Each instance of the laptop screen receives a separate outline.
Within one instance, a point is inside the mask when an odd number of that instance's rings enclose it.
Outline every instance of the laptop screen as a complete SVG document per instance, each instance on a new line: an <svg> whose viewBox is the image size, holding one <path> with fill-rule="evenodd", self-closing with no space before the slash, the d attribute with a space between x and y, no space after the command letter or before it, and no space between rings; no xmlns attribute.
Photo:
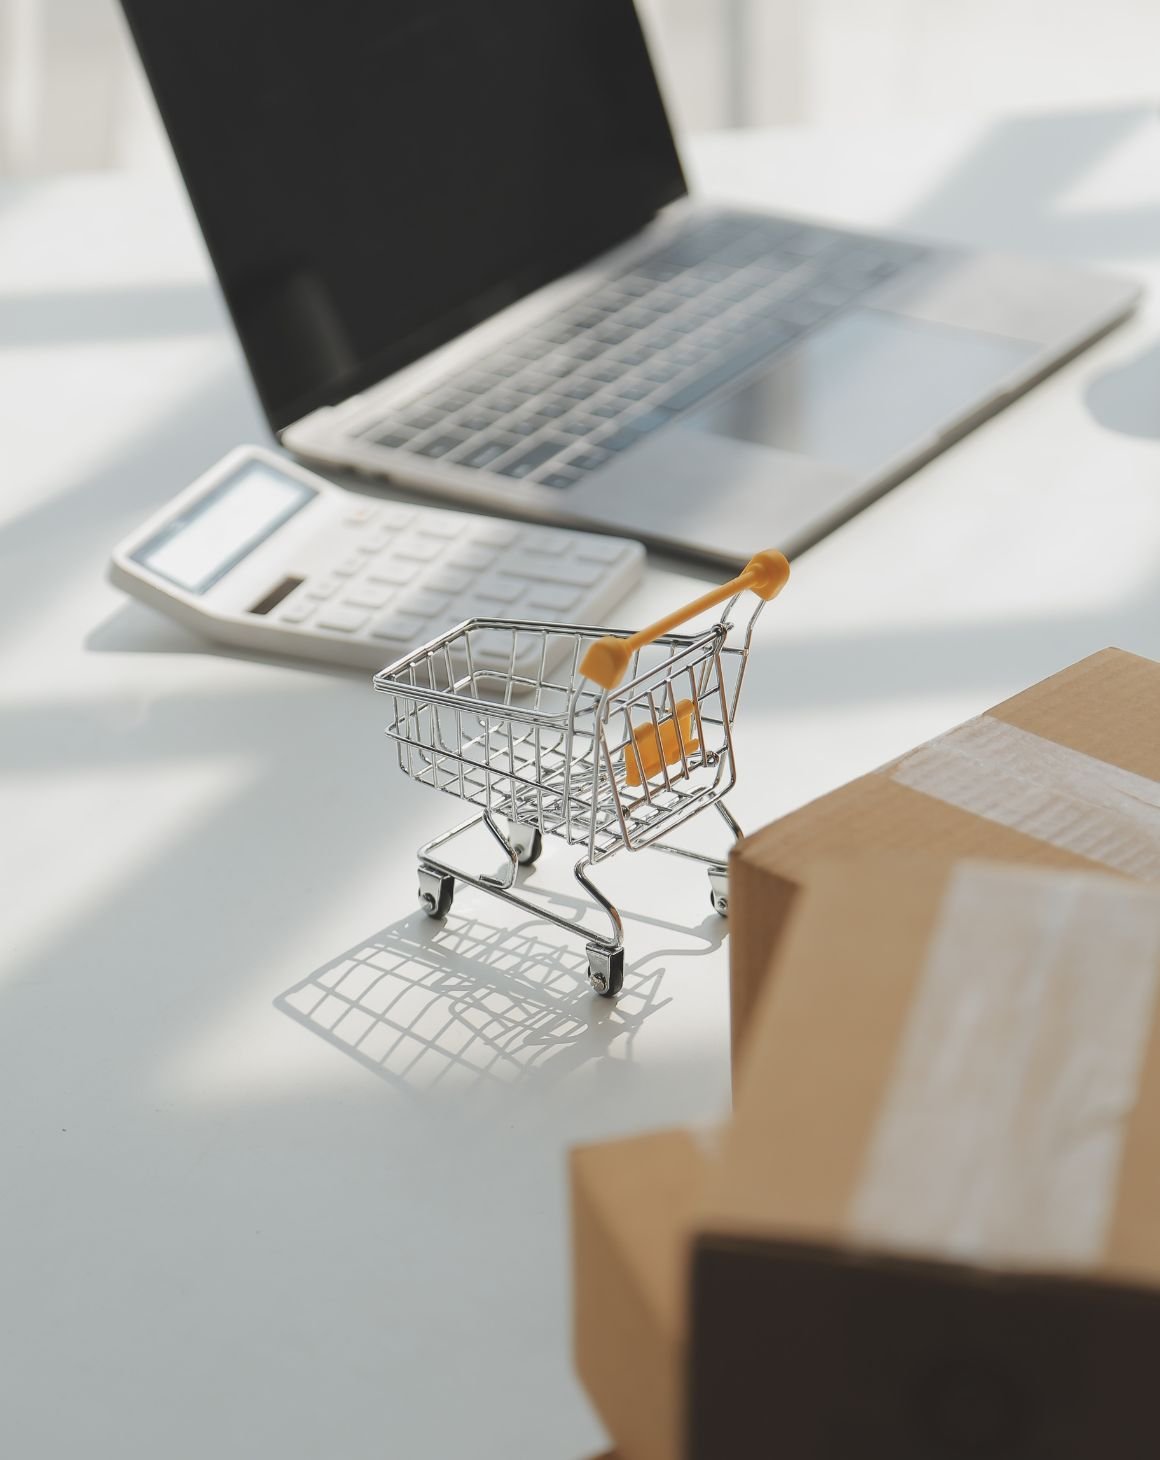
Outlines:
<svg viewBox="0 0 1160 1460"><path fill-rule="evenodd" d="M319 405L337 402L419 357L515 300L631 234L686 188L632 0L122 0L269 420L279 430Z"/></svg>

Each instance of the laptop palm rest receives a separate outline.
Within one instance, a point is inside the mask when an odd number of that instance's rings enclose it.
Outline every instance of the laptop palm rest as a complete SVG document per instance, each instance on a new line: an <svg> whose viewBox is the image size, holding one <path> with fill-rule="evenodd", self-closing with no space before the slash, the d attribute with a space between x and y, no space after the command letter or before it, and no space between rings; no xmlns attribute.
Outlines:
<svg viewBox="0 0 1160 1460"><path fill-rule="evenodd" d="M723 402L687 419L684 426L737 440L802 454L864 473L874 473L1001 389L1004 382L1037 351L1026 342L928 322L871 308L856 308L814 331L767 372Z"/></svg>
<svg viewBox="0 0 1160 1460"><path fill-rule="evenodd" d="M773 544L795 551L850 514L897 461L910 458L991 397L999 404L1007 379L1016 379L1038 348L1030 343L867 307L856 308L813 331L760 376L730 396L660 432L590 482L584 506L605 518L610 528L662 538L730 559L743 559L756 547Z"/></svg>

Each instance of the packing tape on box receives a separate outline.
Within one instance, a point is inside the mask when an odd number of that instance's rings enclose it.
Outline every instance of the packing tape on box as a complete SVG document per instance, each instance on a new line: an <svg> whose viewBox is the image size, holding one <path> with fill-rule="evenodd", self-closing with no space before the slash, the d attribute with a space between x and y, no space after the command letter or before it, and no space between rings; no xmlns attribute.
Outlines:
<svg viewBox="0 0 1160 1460"><path fill-rule="evenodd" d="M985 714L955 729L888 767L886 773L900 784L1118 872L1144 880L1160 880L1160 784Z"/></svg>
<svg viewBox="0 0 1160 1460"><path fill-rule="evenodd" d="M852 1235L879 1244L966 1261L1086 1262L1101 1253L1114 1206L1126 1125L1135 1100L1160 976L1160 910L1153 892L1110 878L963 862L952 874L847 1217Z"/></svg>

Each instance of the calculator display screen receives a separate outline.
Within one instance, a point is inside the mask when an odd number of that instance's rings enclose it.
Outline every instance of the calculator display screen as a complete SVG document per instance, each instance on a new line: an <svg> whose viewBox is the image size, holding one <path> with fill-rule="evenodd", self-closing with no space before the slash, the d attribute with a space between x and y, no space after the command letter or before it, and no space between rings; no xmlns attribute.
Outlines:
<svg viewBox="0 0 1160 1460"><path fill-rule="evenodd" d="M199 498L132 554L133 559L157 575L196 595L203 593L318 494L313 488L262 463L250 463Z"/></svg>

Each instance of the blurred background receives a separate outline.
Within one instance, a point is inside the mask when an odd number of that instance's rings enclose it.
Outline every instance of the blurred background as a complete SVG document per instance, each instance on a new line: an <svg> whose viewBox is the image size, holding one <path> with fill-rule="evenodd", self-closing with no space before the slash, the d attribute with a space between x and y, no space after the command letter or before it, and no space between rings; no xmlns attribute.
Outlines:
<svg viewBox="0 0 1160 1460"><path fill-rule="evenodd" d="M1160 0L721 0L638 0L677 125L682 130L884 121L983 112L1051 111L1146 100L1159 90ZM115 0L0 0L0 175L16 175L146 166L165 156L147 94L134 62Z"/></svg>

